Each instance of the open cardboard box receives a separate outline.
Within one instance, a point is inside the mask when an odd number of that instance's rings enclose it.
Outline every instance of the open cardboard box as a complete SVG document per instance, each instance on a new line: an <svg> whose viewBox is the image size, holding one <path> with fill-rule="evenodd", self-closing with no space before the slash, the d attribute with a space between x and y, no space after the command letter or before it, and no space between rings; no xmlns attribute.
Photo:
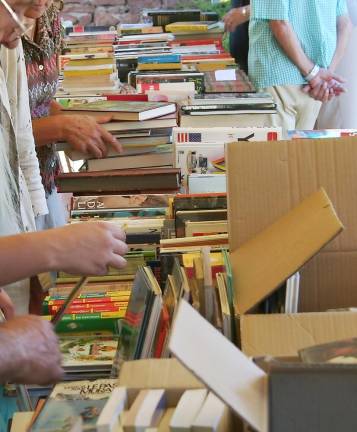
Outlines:
<svg viewBox="0 0 357 432"><path fill-rule="evenodd" d="M122 367L119 376L118 385L127 388L128 400L129 408L134 401L140 390L145 389L165 389L166 409L175 408L177 405L182 395L186 390L207 388L206 386L191 373L176 359L145 359L125 362ZM232 430L239 431L241 427L241 422L230 410L225 417L225 425L219 432L229 432Z"/></svg>
<svg viewBox="0 0 357 432"><path fill-rule="evenodd" d="M318 312L291 314L274 314L262 315L254 314L254 308L275 290L289 277L303 267L303 271L311 263L306 264L309 260L316 261L316 256L329 263L330 257L340 253L334 250L348 241L345 234L336 237L344 228L323 188L305 198L297 207L291 208L296 199L292 199L289 192L281 198L277 184L272 193L271 209L266 211L271 215L276 213L275 202L281 199L286 203L279 208L278 217L264 224L259 233L252 230L262 219L269 220L258 212L269 207L267 202L264 206L257 205L257 213L251 212L252 200L263 201L267 198L248 184L242 172L243 166L239 160L245 154L245 163L252 169L259 156L255 144L263 153L264 157L272 151L263 147L271 144L253 142L251 148L240 143L228 144L226 148L228 171L228 198L230 253L234 283L235 299L235 311L239 325L242 350L249 356L271 355L276 356L295 356L299 349L313 345L356 336L357 332L357 312ZM324 154L327 150L329 157L336 144L335 140L299 140L295 141L278 141L277 159L280 154L280 164L289 172L285 161L293 154L309 154L313 161L319 149ZM295 165L294 175L290 173L292 179L282 177L278 179L292 184L296 183L304 185L309 182L313 175L297 180L298 170ZM344 154L355 153L357 162L357 140L352 147L348 138ZM271 172L278 169L267 156L267 161L260 161L257 166L268 164ZM341 190L343 197L336 197L336 203L347 199ZM331 274L330 266L324 265L327 275ZM242 183L248 188L251 195L247 195ZM339 286L336 282L335 290L338 296ZM312 141L311 148L307 146L306 141ZM299 143L306 150L296 148ZM319 296L324 295L321 286ZM319 145L325 141L326 148ZM324 169L321 162L319 172ZM253 170L256 177L261 175ZM290 150L290 142L295 151ZM305 161L308 166L315 165ZM245 237L245 243L239 242ZM344 235L343 241L338 240ZM254 157L250 159L251 151ZM249 234L244 233L244 228Z"/></svg>
<svg viewBox="0 0 357 432"><path fill-rule="evenodd" d="M228 201L230 225L230 249L234 251L256 235L321 187L325 189L339 216L346 230L332 241L301 270L301 285L300 312L317 312L338 308L357 306L357 142L357 137L346 138L314 139L268 142L235 142L226 146L226 161L228 176Z"/></svg>
<svg viewBox="0 0 357 432"><path fill-rule="evenodd" d="M172 353L213 392L219 397L241 418L255 430L261 432L355 432L357 427L357 412L355 405L357 390L357 365L320 364L312 365L284 359L267 359L259 361L260 367L251 360L218 331L185 301L181 300L173 326L169 346Z"/></svg>

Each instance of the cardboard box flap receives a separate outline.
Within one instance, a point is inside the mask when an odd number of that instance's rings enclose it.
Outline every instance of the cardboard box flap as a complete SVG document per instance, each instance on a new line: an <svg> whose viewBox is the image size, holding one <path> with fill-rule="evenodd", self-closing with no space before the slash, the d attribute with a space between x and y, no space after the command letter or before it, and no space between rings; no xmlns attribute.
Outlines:
<svg viewBox="0 0 357 432"><path fill-rule="evenodd" d="M240 317L242 350L248 356L254 357L268 355L276 357L289 356L297 356L300 349L319 344L326 343L349 338L356 336L357 322L357 312L322 312L320 313L302 313L289 315L285 314L264 314L256 315L248 314Z"/></svg>
<svg viewBox="0 0 357 432"><path fill-rule="evenodd" d="M253 308L268 296L342 230L343 226L336 214L331 202L323 189L320 189L274 223L262 231L258 235L230 253L234 284L235 295L234 304L236 313L244 314Z"/></svg>
<svg viewBox="0 0 357 432"><path fill-rule="evenodd" d="M180 389L203 388L204 385L175 359L143 359L145 360L140 360L124 362L120 371L118 382L118 385L133 388L131 389L160 388L166 389L173 388Z"/></svg>
<svg viewBox="0 0 357 432"><path fill-rule="evenodd" d="M196 376L237 414L259 432L267 432L268 422L268 410L267 377L265 373L249 359L236 347L199 314L196 310L185 301L181 299L176 316L174 321L169 344L170 351Z"/></svg>

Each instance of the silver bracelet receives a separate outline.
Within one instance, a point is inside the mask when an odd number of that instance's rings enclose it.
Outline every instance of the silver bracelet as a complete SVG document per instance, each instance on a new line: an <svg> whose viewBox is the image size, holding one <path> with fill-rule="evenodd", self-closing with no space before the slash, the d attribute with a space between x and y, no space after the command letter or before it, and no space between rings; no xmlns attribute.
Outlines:
<svg viewBox="0 0 357 432"><path fill-rule="evenodd" d="M310 72L304 77L308 82L315 78L318 74L320 70L320 67L316 64L315 64Z"/></svg>

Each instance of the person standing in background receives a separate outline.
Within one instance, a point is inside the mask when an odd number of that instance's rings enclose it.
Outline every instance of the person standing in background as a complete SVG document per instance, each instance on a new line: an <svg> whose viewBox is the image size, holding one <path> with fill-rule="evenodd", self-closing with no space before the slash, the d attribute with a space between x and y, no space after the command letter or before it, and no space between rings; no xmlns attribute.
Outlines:
<svg viewBox="0 0 357 432"><path fill-rule="evenodd" d="M270 126L281 126L284 131L295 129L313 129L322 103L341 94L345 90L342 84L344 80L338 77L334 72L344 52L350 29L350 22L345 0L277 0L270 2L263 0L252 0L251 7L249 33L249 54L248 64L249 76L257 89L269 92L277 104L278 114L269 115L267 120Z"/></svg>
<svg viewBox="0 0 357 432"><path fill-rule="evenodd" d="M357 129L357 111L356 107L357 95L357 59L355 50L357 45L357 0L347 0L347 4L350 17L353 26L349 41L344 55L336 70L336 72L346 78L348 85L348 91L342 94L339 98L335 98L322 106L316 124L316 129Z"/></svg>
<svg viewBox="0 0 357 432"><path fill-rule="evenodd" d="M58 58L63 48L63 37L59 14L60 3L52 0L34 0L33 4L25 12L26 23L32 28L22 38L28 82L30 107L36 150L39 161L42 180L45 189L48 208L48 215L36 219L37 229L45 229L60 226L66 223L62 204L57 195L55 184L55 177L59 170L59 159L54 145L55 141L66 141L73 148L86 154L90 154L94 157L105 157L110 146L119 152L123 149L119 142L98 123L109 122L111 115L101 117L96 120L92 117L84 115L61 115L61 106L53 99L58 85Z"/></svg>
<svg viewBox="0 0 357 432"><path fill-rule="evenodd" d="M225 15L223 19L226 31L230 32L229 43L230 41L230 52L240 67L248 74L248 56L249 42L248 31L250 12L250 0L232 0L232 9Z"/></svg>

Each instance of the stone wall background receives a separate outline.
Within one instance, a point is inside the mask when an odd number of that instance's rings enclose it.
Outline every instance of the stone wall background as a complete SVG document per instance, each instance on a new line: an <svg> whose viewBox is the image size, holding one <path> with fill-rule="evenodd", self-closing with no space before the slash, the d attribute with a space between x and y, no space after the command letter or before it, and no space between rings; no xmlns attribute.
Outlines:
<svg viewBox="0 0 357 432"><path fill-rule="evenodd" d="M105 26L112 25L116 25L120 23L130 23L139 22L142 10L157 8L159 9L174 8L178 0L91 0L65 0L62 12L62 19L70 21L74 24L79 24L84 26L93 25L101 25Z"/></svg>

